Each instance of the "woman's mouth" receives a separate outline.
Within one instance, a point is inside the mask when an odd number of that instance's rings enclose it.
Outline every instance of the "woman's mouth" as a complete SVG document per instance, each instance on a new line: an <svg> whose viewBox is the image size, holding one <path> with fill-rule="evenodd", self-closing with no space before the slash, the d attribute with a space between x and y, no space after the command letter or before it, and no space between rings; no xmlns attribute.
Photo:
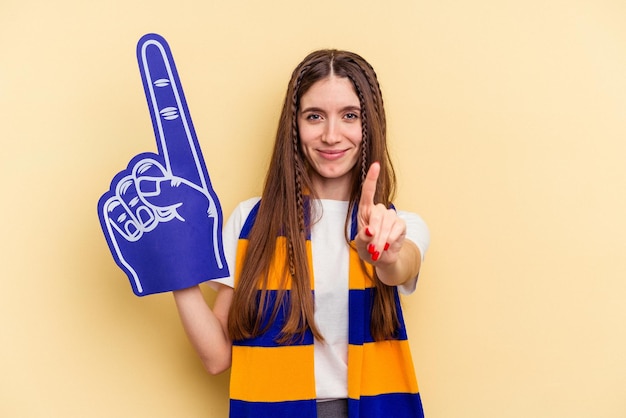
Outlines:
<svg viewBox="0 0 626 418"><path fill-rule="evenodd" d="M318 150L318 152L322 158L329 160L336 160L340 158L345 155L346 151L347 150Z"/></svg>

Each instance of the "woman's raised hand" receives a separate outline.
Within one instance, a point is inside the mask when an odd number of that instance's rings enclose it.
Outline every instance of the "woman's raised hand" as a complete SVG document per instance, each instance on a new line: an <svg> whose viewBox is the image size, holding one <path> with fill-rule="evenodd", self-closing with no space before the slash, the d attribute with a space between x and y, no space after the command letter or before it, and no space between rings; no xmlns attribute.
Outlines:
<svg viewBox="0 0 626 418"><path fill-rule="evenodd" d="M371 165L363 184L358 209L358 234L356 238L357 249L361 259L376 266L382 266L392 264L396 262L404 241L406 233L406 223L397 214L395 210L391 209L380 203L376 204L374 200L377 182L380 171L380 164L376 162Z"/></svg>

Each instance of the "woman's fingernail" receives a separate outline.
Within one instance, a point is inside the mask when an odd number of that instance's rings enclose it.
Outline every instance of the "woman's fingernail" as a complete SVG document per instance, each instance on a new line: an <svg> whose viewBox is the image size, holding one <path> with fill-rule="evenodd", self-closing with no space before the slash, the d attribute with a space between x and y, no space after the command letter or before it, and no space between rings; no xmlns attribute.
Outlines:
<svg viewBox="0 0 626 418"><path fill-rule="evenodd" d="M374 244L369 244L367 249L370 254L374 254L375 252L375 248Z"/></svg>
<svg viewBox="0 0 626 418"><path fill-rule="evenodd" d="M371 232L370 233L369 228L366 227L365 232L365 233L368 237L372 237L373 236Z"/></svg>
<svg viewBox="0 0 626 418"><path fill-rule="evenodd" d="M372 259L373 261L377 261L380 255L381 254L377 251L375 251L372 255Z"/></svg>
<svg viewBox="0 0 626 418"><path fill-rule="evenodd" d="M390 246L389 242L388 244L387 242L384 247L384 251L388 250L388 249Z"/></svg>

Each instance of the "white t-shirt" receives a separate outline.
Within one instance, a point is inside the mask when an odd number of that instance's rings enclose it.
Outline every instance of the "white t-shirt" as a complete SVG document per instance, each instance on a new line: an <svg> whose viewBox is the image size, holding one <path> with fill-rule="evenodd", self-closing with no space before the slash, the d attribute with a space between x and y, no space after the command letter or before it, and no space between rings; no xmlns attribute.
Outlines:
<svg viewBox="0 0 626 418"><path fill-rule="evenodd" d="M324 338L324 342L314 341L314 358L317 400L347 398L348 303L349 247L346 242L344 228L349 202L330 200L316 200L317 206L320 210L311 231L311 236L315 298L315 322ZM230 268L230 277L211 281L234 287L234 267L239 234L247 217L260 198L256 197L245 201L239 204L224 226L223 235L224 254ZM417 215L409 212L397 211L398 215L407 223L406 237L418 246L423 259L430 242L429 230L424 221ZM401 293L410 295L415 289L418 276L398 288Z"/></svg>

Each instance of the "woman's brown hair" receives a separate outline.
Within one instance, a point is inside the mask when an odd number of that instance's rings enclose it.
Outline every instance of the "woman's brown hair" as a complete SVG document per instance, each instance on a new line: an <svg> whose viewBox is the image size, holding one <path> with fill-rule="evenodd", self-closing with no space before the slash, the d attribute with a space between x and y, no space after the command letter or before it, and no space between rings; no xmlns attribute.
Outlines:
<svg viewBox="0 0 626 418"><path fill-rule="evenodd" d="M282 305L285 309L285 320L278 343L286 343L303 337L308 328L318 340L324 340L314 321L314 306L310 280L310 271L305 242L311 226L304 219L313 219L304 198L307 193L312 199L316 197L309 172L310 168L300 146L297 118L301 98L314 83L332 75L349 78L359 99L361 108L362 138L360 162L354 168L346 226L350 221L350 215L359 201L362 184L370 164L376 161L380 163L381 169L377 184L375 201L390 206L395 192L396 178L386 145L386 122L382 96L376 73L370 64L357 54L338 50L319 50L308 55L295 69L289 83L277 131L276 139L255 224L250 232L248 248L241 268L229 314L228 326L230 337L235 340L247 339L262 334L275 319ZM376 286L371 321L371 332L376 340L391 338L399 325L393 288L381 283L374 272L373 280ZM281 288L274 303L268 301L267 284L270 263L275 253L278 235L284 236L288 261L282 273L282 284L291 276L289 306L284 306L285 286ZM262 320L270 312L269 322Z"/></svg>

